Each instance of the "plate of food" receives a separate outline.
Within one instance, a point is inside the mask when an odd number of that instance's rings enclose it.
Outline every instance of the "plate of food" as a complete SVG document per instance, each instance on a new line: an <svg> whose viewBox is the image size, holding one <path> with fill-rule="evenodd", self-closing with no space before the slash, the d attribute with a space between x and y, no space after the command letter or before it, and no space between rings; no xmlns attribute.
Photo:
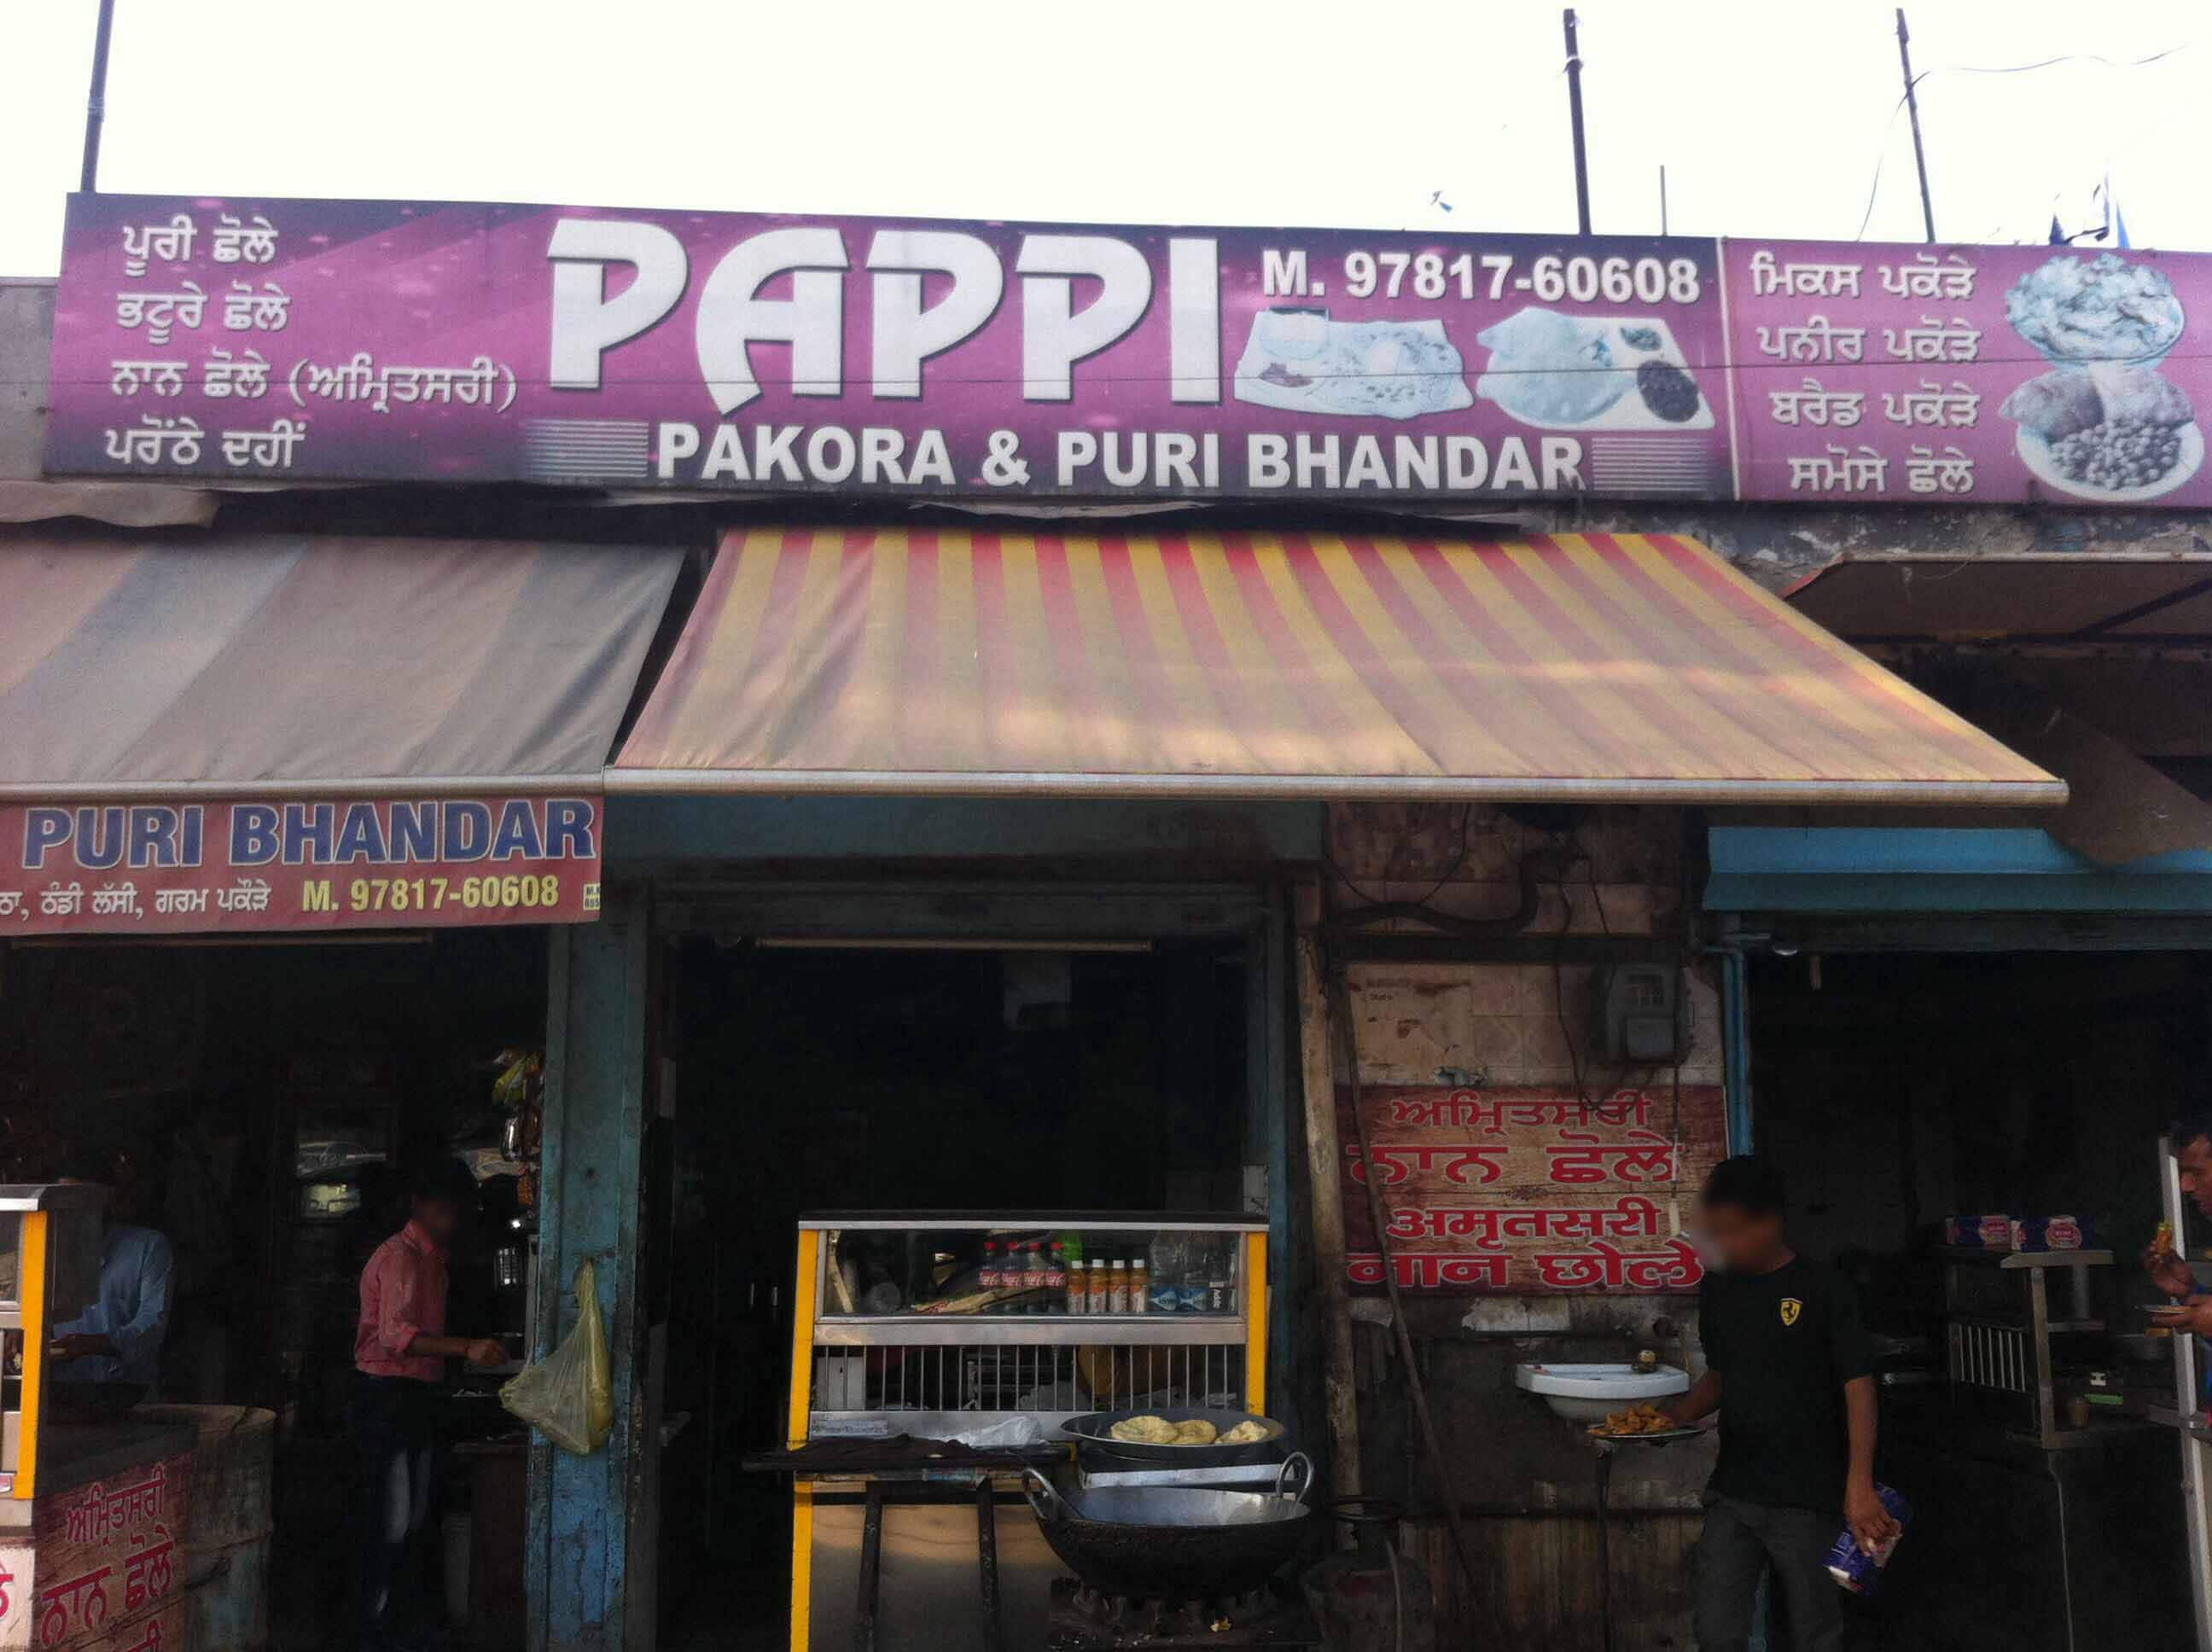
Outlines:
<svg viewBox="0 0 2212 1652"><path fill-rule="evenodd" d="M1639 1401L1619 1412L1609 1413L1600 1422L1590 1425L1585 1431L1593 1437L1607 1440L1635 1440L1656 1442L1692 1436L1705 1431L1694 1426L1678 1424L1654 1404Z"/></svg>
<svg viewBox="0 0 2212 1652"><path fill-rule="evenodd" d="M1196 1463L1205 1453L1205 1467L1223 1464L1248 1456L1256 1458L1283 1440L1286 1431L1281 1423L1266 1417L1218 1410L1166 1408L1091 1413L1068 1418L1061 1429L1084 1446L1122 1456Z"/></svg>
<svg viewBox="0 0 2212 1652"><path fill-rule="evenodd" d="M2101 367L2057 369L2025 382L2008 395L1999 411L2017 423L2016 450L2032 474L2055 489L2080 498L2113 503L2140 502L2164 496L2187 483L2203 465L2205 446L2189 398L2179 387L2148 367Z"/></svg>
<svg viewBox="0 0 2212 1652"><path fill-rule="evenodd" d="M1517 422L1545 428L1662 431L1711 429L1715 415L1666 319L1655 316L1580 316L1532 306L1480 332L1476 340L1492 352L1486 369L1476 380L1475 395L1496 404Z"/></svg>
<svg viewBox="0 0 2212 1652"><path fill-rule="evenodd" d="M2152 264L2131 262L2109 251L2088 258L2072 252L2057 254L2018 279L2006 295L2008 320L2019 335L2048 359L2059 364L2120 363L2154 367L2179 343L2185 325L2185 311L2167 276Z"/></svg>

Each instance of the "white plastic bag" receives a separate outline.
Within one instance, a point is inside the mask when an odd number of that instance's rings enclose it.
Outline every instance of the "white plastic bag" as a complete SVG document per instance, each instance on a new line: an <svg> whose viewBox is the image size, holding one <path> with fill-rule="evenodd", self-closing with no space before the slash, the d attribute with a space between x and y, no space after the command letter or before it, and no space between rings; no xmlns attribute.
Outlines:
<svg viewBox="0 0 2212 1652"><path fill-rule="evenodd" d="M613 1414L611 1360L598 1298L594 1265L587 1260L579 1268L574 1289L580 1314L572 1332L547 1357L526 1368L500 1388L501 1403L513 1414L543 1432L556 1445L574 1455L589 1455L604 1445L611 1430Z"/></svg>

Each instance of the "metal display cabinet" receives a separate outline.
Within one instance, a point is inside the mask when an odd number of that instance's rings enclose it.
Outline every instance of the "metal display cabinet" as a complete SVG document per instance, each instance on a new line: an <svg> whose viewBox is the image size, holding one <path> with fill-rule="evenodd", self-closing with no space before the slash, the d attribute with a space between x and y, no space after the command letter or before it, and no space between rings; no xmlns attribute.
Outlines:
<svg viewBox="0 0 2212 1652"><path fill-rule="evenodd" d="M1269 1281L1267 1220L1221 1214L872 1212L804 1217L799 1224L787 1438L792 1449L830 1438L976 1436L994 1429L1051 1440L1067 1417L1098 1410L1216 1406L1265 1412ZM791 1645L793 1650L849 1644L863 1561L878 1568L890 1643L920 1652L972 1646L977 1474L923 1470L915 1478L945 1480L945 1501L872 1504L863 1481L800 1478L794 1486ZM1227 1271L1228 1297L1193 1311L1068 1313L1030 1278L985 1289L972 1266L986 1242L1025 1248L1058 1235L1076 1240L1090 1257L1144 1257L1164 1235L1211 1259L1207 1272ZM995 1548L1006 1645L1042 1645L1052 1578L1063 1570L1046 1546L1013 1478L996 1483Z"/></svg>

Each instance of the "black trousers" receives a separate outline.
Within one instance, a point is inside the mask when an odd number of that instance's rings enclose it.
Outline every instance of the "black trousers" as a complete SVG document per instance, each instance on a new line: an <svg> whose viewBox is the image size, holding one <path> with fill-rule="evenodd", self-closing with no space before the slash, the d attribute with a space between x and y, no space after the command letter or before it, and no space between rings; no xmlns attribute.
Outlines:
<svg viewBox="0 0 2212 1652"><path fill-rule="evenodd" d="M1841 1526L1841 1517L1709 1494L1704 1527L1693 1554L1693 1624L1698 1652L1744 1652L1749 1644L1755 1599L1761 1576L1770 1568L1789 1619L1790 1652L1842 1652L1844 1632L1842 1590L1827 1571L1825 1558Z"/></svg>
<svg viewBox="0 0 2212 1652"><path fill-rule="evenodd" d="M438 1391L435 1385L416 1379L356 1374L348 1410L349 1429L358 1451L361 1475L356 1515L355 1621L358 1652L372 1652L427 1628L424 1536L435 1471Z"/></svg>

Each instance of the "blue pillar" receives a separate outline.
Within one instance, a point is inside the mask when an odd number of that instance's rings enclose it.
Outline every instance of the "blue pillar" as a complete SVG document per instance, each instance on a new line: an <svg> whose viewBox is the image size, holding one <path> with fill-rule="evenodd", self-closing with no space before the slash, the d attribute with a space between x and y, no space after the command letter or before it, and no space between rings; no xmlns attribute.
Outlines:
<svg viewBox="0 0 2212 1652"><path fill-rule="evenodd" d="M609 886L599 920L553 930L541 1174L538 1314L532 1333L536 1357L544 1357L576 1323L573 1280L584 1260L593 1261L612 1359L614 1424L607 1444L587 1457L574 1456L532 1436L526 1547L527 1643L532 1652L605 1652L651 1646L653 1625L629 1623L632 1600L651 1601L653 1555L629 1553L632 1492L642 1442L638 1424L638 1328L635 1322L645 1058L648 920L641 891Z"/></svg>
<svg viewBox="0 0 2212 1652"><path fill-rule="evenodd" d="M1741 1155L1753 1151L1753 1106L1750 1078L1750 1036L1746 957L1733 948L1721 953L1723 1036L1724 1057L1724 1089L1729 1151Z"/></svg>

